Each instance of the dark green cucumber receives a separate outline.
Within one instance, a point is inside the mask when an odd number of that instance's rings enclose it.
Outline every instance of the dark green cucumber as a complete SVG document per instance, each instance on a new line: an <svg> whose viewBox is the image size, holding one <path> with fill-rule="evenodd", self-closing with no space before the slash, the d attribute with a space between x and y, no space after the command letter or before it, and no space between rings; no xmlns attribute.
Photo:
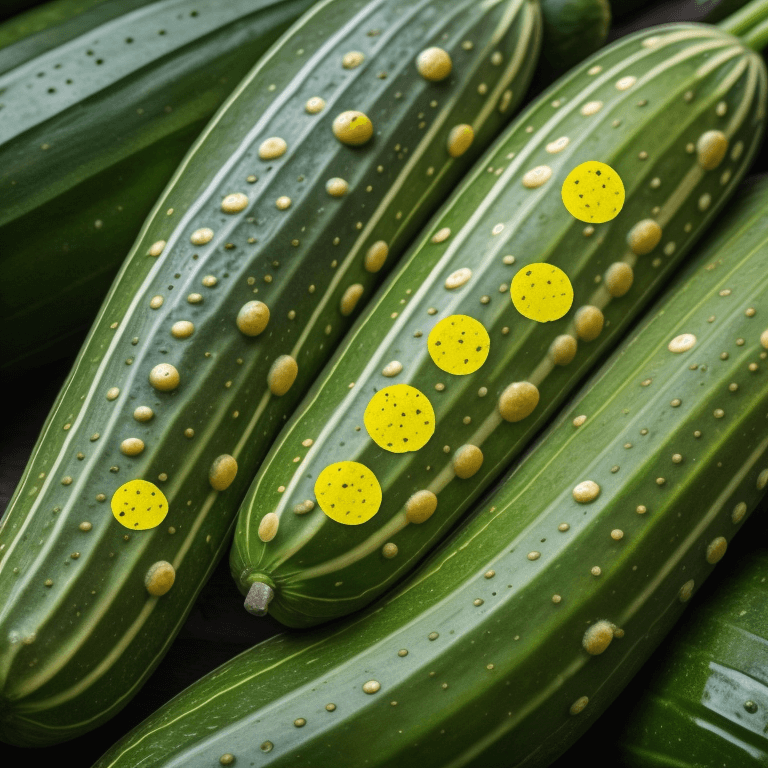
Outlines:
<svg viewBox="0 0 768 768"><path fill-rule="evenodd" d="M0 371L15 372L70 355L75 355L141 225L186 152L209 119L255 62L310 4L312 0L158 0L69 0L40 7L0 28L0 241L0 322L5 327L0 348Z"/></svg>
<svg viewBox="0 0 768 768"><path fill-rule="evenodd" d="M542 62L540 68L543 72L545 83L549 81L577 64L600 48L607 38L611 19L611 10L608 0L542 0L543 33Z"/></svg>
<svg viewBox="0 0 768 768"><path fill-rule="evenodd" d="M501 128L529 80L540 42L539 6L526 0L327 0L311 8L245 78L202 133L156 205L115 282L49 416L0 528L0 733L5 741L28 746L59 742L93 728L116 713L147 678L169 646L211 570L229 543L237 507L271 442L352 321L355 301L368 294L464 171ZM159 526L130 532L120 523L113 496L127 481L146 480L165 496L169 512ZM423 59L446 75L445 58L452 59L452 72L440 82L421 75ZM360 143L357 125L374 133L366 143ZM355 108L368 117L347 121L345 115Z"/></svg>
<svg viewBox="0 0 768 768"><path fill-rule="evenodd" d="M715 590L702 602L694 599L670 640L654 659L656 665L647 675L643 669L644 684L619 725L612 729L609 742L602 742L626 768L708 768L712 766L737 766L741 768L762 768L768 764L768 585L768 559L763 522L762 529L753 529L763 546L728 562Z"/></svg>
<svg viewBox="0 0 768 768"><path fill-rule="evenodd" d="M565 76L526 109L481 161L411 249L403 263L373 301L270 451L241 507L230 561L232 573L253 614L269 613L288 627L310 626L360 609L411 569L528 444L591 367L609 349L665 282L732 192L759 145L765 124L766 76L764 61L733 37L711 26L682 24L654 27L617 41ZM380 449L364 428L364 411L375 392L392 384L408 384L426 395L435 410L435 434L421 450L395 454ZM343 460L362 463L378 477L384 496L378 513L362 525L343 525L328 517L316 503L314 482L324 467ZM627 194L622 211L610 222L589 226L572 217L563 206L560 187L571 169L588 160L603 161L620 174ZM559 321L540 323L520 316L510 300L509 285L519 271L540 261L554 264L568 274L575 296L571 310ZM449 315L467 315L482 323L490 335L490 355L479 371L458 377L442 371L431 360L426 343L432 327ZM434 514L424 523L420 503L431 495Z"/></svg>
<svg viewBox="0 0 768 768"><path fill-rule="evenodd" d="M711 571L764 492L768 471L768 364L764 357L768 343L768 230L765 226L768 194L761 194L762 211L747 213L735 206L688 271L587 385L497 491L404 584L364 611L324 627L278 635L241 654L191 686L142 723L98 760L97 768L206 768L218 765L300 768L313 766L433 768L544 767L573 743L614 699L682 613L685 602Z"/></svg>

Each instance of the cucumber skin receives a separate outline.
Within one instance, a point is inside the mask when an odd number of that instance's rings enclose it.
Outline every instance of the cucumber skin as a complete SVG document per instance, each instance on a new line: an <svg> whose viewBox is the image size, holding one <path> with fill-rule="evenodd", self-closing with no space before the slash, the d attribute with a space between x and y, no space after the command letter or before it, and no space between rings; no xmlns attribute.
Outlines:
<svg viewBox="0 0 768 768"><path fill-rule="evenodd" d="M14 35L37 32L0 51L0 80L14 76L13 68L32 67L37 56L44 71L54 63L48 60L61 47L61 65L76 64L104 28L122 23L126 37L140 38L157 34L155 18L173 5L184 18L163 21L169 40L177 28L188 29L190 12L196 9L199 32L196 38L171 50L160 59L142 61L129 45L105 53L105 64L116 67L112 81L84 100L70 94L70 100L51 118L41 113L39 123L32 131L22 130L0 146L0 237L6 245L0 259L0 322L15 332L3 335L0 350L0 372L18 373L66 356L75 356L145 218L201 130L253 64L313 0L236 0L240 8L227 23L210 25L211 3L134 0L108 0L98 3L74 0L57 8L40 7L31 15L52 17L44 28L13 19ZM75 76L75 85L56 82L59 92L82 82ZM12 125L11 109L2 110L4 123ZM85 110L87 125L78 124L77 111ZM33 86L38 84L35 68L26 77ZM78 11L73 17L61 20L71 10ZM59 318L52 330L50 316ZM52 148L41 152L43 143Z"/></svg>
<svg viewBox="0 0 768 768"><path fill-rule="evenodd" d="M158 768L204 768L228 754L247 766L253 761L261 768L416 765L426 768L546 766L569 747L610 704L686 609L679 590L691 578L697 586L717 567L706 562L707 545L718 535L730 540L766 493L756 482L768 468L767 397L765 351L758 341L768 315L768 186L764 185L751 212L735 204L683 275L570 404L505 481L410 578L367 609L325 627L276 635L239 655L181 692L110 749L93 768L132 768L144 761ZM602 618L624 630L601 655L589 656L580 646L585 629ZM570 495L575 483L589 478L601 484L601 496L590 504L578 505ZM682 332L697 334L697 346L674 356L666 345ZM741 501L748 507L741 524L732 523L732 509ZM583 695L590 699L585 709L574 715L568 710ZM373 679L381 684L379 692L365 694L361 687ZM589 416L578 429L571 422L580 413ZM616 542L608 533L623 528L624 538ZM673 393L683 399L677 409L669 404ZM645 515L634 512L637 502L648 506ZM726 362L718 358L723 347L732 353ZM723 407L727 415L718 421L714 408ZM603 568L600 577L589 573L594 564ZM526 558L531 550L542 553L537 561ZM629 434L634 448L622 448ZM670 459L679 450L682 464ZM758 372L746 367L758 360ZM738 393L727 389L736 380Z"/></svg>
<svg viewBox="0 0 768 768"><path fill-rule="evenodd" d="M504 89L525 90L540 43L540 16L536 3L458 4L453 0L332 1L315 6L249 74L202 133L154 209L115 282L47 420L0 527L0 739L23 747L58 743L93 729L120 710L159 663L229 541L238 505L267 447L353 318L340 315L339 302L349 283L361 283L369 293L442 198L441 184L451 187L506 121L497 106ZM159 527L129 535L112 517L108 503L117 488L135 477L157 482L168 499L170 512ZM337 113L355 104L373 119L377 136L365 147L352 149L337 142L330 127ZM422 80L413 63L418 52L438 39L452 51L456 66L450 79L438 85ZM238 308L255 296L247 275L258 275L257 296L271 307L271 327L258 338L244 337L234 324ZM290 352L297 358L299 374L292 388L280 398L268 395L267 368L281 354ZM154 562L173 562L178 576L169 593L150 598L143 579ZM208 476L214 458L229 453L240 466L235 481L223 492L212 491ZM445 146L451 126L468 122L475 124L475 150L451 159ZM171 362L180 370L181 384L173 393L152 391L148 371L160 362ZM380 237L390 243L388 262L378 275L363 269L365 248ZM283 135L290 147L278 161L258 161L255 150L264 138ZM251 193L249 209L232 217L220 212L222 197L239 189ZM345 80L338 49L368 51L366 62ZM350 194L338 200L327 195L325 181L338 173L350 180ZM193 320L197 331L187 340L174 340L168 329L178 319ZM210 223L217 234L208 246L191 246L190 233ZM138 435L147 446L140 456L122 456L120 441ZM320 115L305 115L304 102L321 91L330 103ZM155 408L155 419L142 425L131 417L137 404ZM323 50L309 85L299 73L316 50ZM293 206L277 218L274 199L287 192L293 195ZM260 235L261 247L247 258L244 231ZM391 157L396 140L411 148L411 160ZM163 239L168 243L158 259L147 256L150 246ZM245 179L254 170L265 177L255 193ZM205 293L203 303L190 306L184 299L191 290ZM414 117L432 109L426 136ZM166 297L159 311L148 308L153 294ZM277 115L266 118L276 98L286 98ZM338 232L344 237L340 249L325 250ZM364 15L353 30L344 28L357 10ZM220 279L212 289L200 285L208 273ZM477 77L488 83L488 96L477 93ZM280 271L269 263L285 253L288 257ZM116 401L104 397L113 385L122 389ZM368 75L386 64L388 80ZM472 52L460 47L468 35L476 42ZM495 50L502 52L502 66L489 62ZM374 214L361 216L361 195ZM81 520L93 523L89 534L78 529ZM400 81L405 86L398 101L392 96ZM292 246L293 232L301 235L300 246ZM16 642L37 632L30 645ZM359 219L371 229L358 235ZM192 440L183 435L187 427L197 431ZM416 181L403 185L410 168ZM288 309L298 312L288 324Z"/></svg>
<svg viewBox="0 0 768 768"><path fill-rule="evenodd" d="M603 46L607 38L611 21L611 9L608 0L542 0L541 4L544 27L542 54L542 60L537 77L541 72L544 82L549 82L577 64Z"/></svg>
<svg viewBox="0 0 768 768"><path fill-rule="evenodd" d="M655 664L627 715L610 736L612 749L627 768L664 768L671 765L689 768L706 768L713 765L740 766L744 768L760 768L768 763L768 748L764 734L768 696L765 672L768 667L768 589L768 551L764 547L728 563L728 572L722 574L715 592L701 602L693 601L667 648L659 649L660 658L651 659ZM756 712L748 713L743 705L750 700L759 705Z"/></svg>
<svg viewBox="0 0 768 768"><path fill-rule="evenodd" d="M266 610L287 627L306 628L359 610L412 569L528 444L597 360L612 347L654 294L661 289L748 168L764 129L766 74L761 58L747 53L755 80L750 87L738 82L724 99L732 116L744 97L749 109L730 144L742 141L747 147L736 164L729 158L687 191L654 252L638 257L629 293L604 305L606 325L599 339L579 344L574 361L539 375L555 336L572 332L572 318L581 304L591 304L596 283L612 262L625 259L627 231L669 196L697 159L683 149L705 131L724 124L712 115L719 97L681 68L664 70L645 90L616 91L613 80L635 71L629 65L596 92L606 102L583 146L571 144L559 153L546 153L543 146L558 137L579 135L579 114L551 126L558 114L551 104L557 97L576 110L596 94L584 95L596 78L585 74L600 62L605 71L640 46L639 41L676 29L734 39L700 24L659 26L626 37L594 55L526 108L466 178L365 311L270 450L241 506L230 557L230 572L244 595L256 581L269 585L275 593ZM436 433L420 451L395 455L379 449L362 429L364 409L376 389L404 382L427 394L436 412ZM314 497L314 480L326 465L345 460L361 462L378 476L384 497L378 513L364 525L348 526L331 521L317 505L309 514L295 515L294 506ZM593 158L607 163L623 177L627 195L621 214L611 222L596 226L594 235L583 237L584 224L569 217L563 207L559 189L570 168ZM563 319L545 324L526 320L513 308L508 292L498 293L527 262L553 262L568 274L575 291L574 305ZM433 325L449 314L467 314L481 321L491 336L491 350L485 365L473 375L455 377L438 370L427 354L426 340ZM512 425L495 416L498 397L510 382L528 380L537 385L541 399L531 415ZM465 443L479 445L485 457L481 469L470 479L451 478L444 486L434 479L450 471L453 452ZM421 525L407 525L404 508L409 497L424 488L438 494L437 512ZM523 173L543 162L555 168L548 187L525 189L519 181ZM470 264L479 277L450 293L443 287L447 275ZM272 511L280 517L277 535L264 543L256 533L262 517ZM656 52L653 61L635 65L638 73L698 42L698 37ZM643 123L614 129L611 118L616 114L628 125L640 96L649 98ZM380 372L393 359L406 364L400 375L389 379ZM497 422L480 443L474 437L477 429L495 417ZM387 560L380 549L390 540L399 548L396 557ZM703 192L712 196L711 206L702 214L696 203ZM439 245L431 241L433 234L450 227L451 237ZM495 184L500 190L492 206L477 212L483 200L489 200ZM516 254L515 265L503 265L502 254ZM656 192L648 184L657 174L664 181ZM726 167L733 175L725 187L719 181ZM507 227L499 236L490 234L497 221ZM698 98L687 104L682 97L691 88ZM500 178L486 168L514 170ZM663 251L669 241L677 244L671 257ZM459 245L452 255L445 252L458 237ZM646 149L651 157L640 161L638 151ZM542 242L540 221L546 222L546 237ZM485 398L477 395L481 385L488 389ZM716 77L724 78L734 59ZM544 127L530 135L527 126ZM481 293L491 298L481 305Z"/></svg>

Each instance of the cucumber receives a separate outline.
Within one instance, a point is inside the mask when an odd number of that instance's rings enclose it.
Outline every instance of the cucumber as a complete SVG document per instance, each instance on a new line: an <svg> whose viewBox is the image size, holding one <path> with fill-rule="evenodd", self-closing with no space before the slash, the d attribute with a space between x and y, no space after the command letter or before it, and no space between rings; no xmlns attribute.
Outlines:
<svg viewBox="0 0 768 768"><path fill-rule="evenodd" d="M548 82L579 63L587 56L598 50L606 42L611 20L611 10L608 0L542 0L543 36L542 59L540 68L544 81Z"/></svg>
<svg viewBox="0 0 768 768"><path fill-rule="evenodd" d="M234 0L223 5L217 0L68 0L42 6L0 28L0 154L0 238L4 244L0 261L0 322L15 332L2 334L0 369L12 374L69 355L74 358L129 248L168 180L208 120L261 55L310 4L312 0Z"/></svg>
<svg viewBox="0 0 768 768"><path fill-rule="evenodd" d="M269 768L418 766L427 768L546 766L579 737L616 696L672 626L742 524L750 514L764 494L768 463L766 360L768 304L768 191L763 187L757 211L735 207L688 270L582 390L501 486L398 588L364 611L324 627L283 633L251 648L193 684L134 729L96 763L97 768L194 768L231 764Z"/></svg>
<svg viewBox="0 0 768 768"><path fill-rule="evenodd" d="M366 297L448 190L500 128L528 82L540 42L540 9L528 0L477 2L466 0L326 0L314 6L251 71L202 133L154 208L108 296L45 425L0 528L0 738L21 746L53 744L90 730L114 715L142 685L168 648L211 570L229 543L237 507L270 443L353 319L355 300ZM144 503L133 511L125 487Z"/></svg>
<svg viewBox="0 0 768 768"><path fill-rule="evenodd" d="M705 25L675 24L648 29L614 42L560 80L526 109L487 153L415 243L397 271L377 295L271 449L240 509L230 561L231 571L252 614L267 612L288 627L307 627L360 609L411 569L527 445L590 368L611 346L661 287L732 192L752 160L765 128L766 78L764 61L729 34ZM435 433L421 450L395 454L381 449L368 435L363 416L374 392L394 384L407 384L427 396L435 412ZM378 479L384 496L376 516L361 525L342 525L323 513L315 495L315 480L326 467L345 460L365 465ZM594 159L607 164L622 177L627 196L620 214L606 224L586 225L566 212L560 192L565 178L575 166ZM573 307L561 320L542 323L522 317L510 301L510 282L531 264L544 262L564 270L574 287ZM482 323L490 338L490 355L478 372L459 376L443 372L431 360L426 341L435 325L450 315L466 315Z"/></svg>
<svg viewBox="0 0 768 768"><path fill-rule="evenodd" d="M610 735L612 753L621 759L621 765L642 768L729 766L759 768L768 764L768 743L765 736L768 723L768 682L765 672L768 667L768 549L763 546L736 559L729 559L727 573L722 573L715 590L703 602L693 601L671 640L644 681L643 688L622 721ZM765 541L764 528L754 530L761 543Z"/></svg>

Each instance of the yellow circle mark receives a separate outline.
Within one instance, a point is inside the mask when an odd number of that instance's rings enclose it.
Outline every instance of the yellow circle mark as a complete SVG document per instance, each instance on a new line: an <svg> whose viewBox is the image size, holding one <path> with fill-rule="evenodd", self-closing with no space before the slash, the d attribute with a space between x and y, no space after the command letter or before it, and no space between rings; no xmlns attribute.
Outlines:
<svg viewBox="0 0 768 768"><path fill-rule="evenodd" d="M135 479L124 484L117 489L111 499L111 509L116 520L123 526L132 530L147 530L158 526L165 518L169 509L167 499L161 490L151 482L139 479Z"/></svg>
<svg viewBox="0 0 768 768"><path fill-rule="evenodd" d="M479 369L485 362L489 354L490 340L488 333L482 324L474 318L464 315L451 315L439 321L430 332L428 339L428 351L433 361L441 370L456 375L470 374Z"/></svg>
<svg viewBox="0 0 768 768"><path fill-rule="evenodd" d="M415 388L405 384L397 384L385 388L376 393L369 402L364 413L364 423L369 435L381 448L394 453L401 453L419 450L429 441L435 431L435 414L429 399L421 392Z"/></svg>
<svg viewBox="0 0 768 768"><path fill-rule="evenodd" d="M588 161L579 165L570 172L563 183L561 194L564 205L570 214L581 221L589 223L603 223L611 220L617 216L623 207L625 196L624 185L618 173L608 165L597 161Z"/></svg>
<svg viewBox="0 0 768 768"><path fill-rule="evenodd" d="M326 515L337 522L347 525L359 525L371 519L379 510L382 499L382 491L378 480L373 472L363 464L351 461L343 461L329 465L322 470L317 479L314 488L318 504Z"/></svg>
<svg viewBox="0 0 768 768"><path fill-rule="evenodd" d="M518 312L527 318L540 322L547 322L559 319L567 313L573 303L574 295L572 286L567 275L557 267L547 263L534 263L521 268L512 280L510 291L513 303Z"/></svg>

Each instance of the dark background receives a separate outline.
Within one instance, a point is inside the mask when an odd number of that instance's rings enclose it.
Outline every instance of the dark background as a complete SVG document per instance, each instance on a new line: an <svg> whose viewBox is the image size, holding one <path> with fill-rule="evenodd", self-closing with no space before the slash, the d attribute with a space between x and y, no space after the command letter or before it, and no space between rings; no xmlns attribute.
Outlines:
<svg viewBox="0 0 768 768"><path fill-rule="evenodd" d="M63 765L88 768L115 742L132 728L183 689L216 667L255 644L286 629L269 616L257 619L246 613L242 606L242 597L231 580L226 555L206 585L166 656L141 690L116 718L92 732L60 745L34 750L4 746L0 749L5 765ZM56 362L17 377L4 377L6 412L0 443L0 508L4 511L19 480L47 415L73 363L74 358ZM606 748L609 744L610 720L614 713L626 712L642 682L636 679L582 739L552 768L569 768L581 764L593 764L599 754L605 764L616 765ZM614 21L609 42L636 30L671 21L698 21L703 14L696 0L675 0L661 3L625 3L643 6L634 16ZM745 548L766 542L765 516L768 512L767 498L745 525L747 532L736 538L725 560L734 561ZM765 141L752 173L768 173L768 149ZM697 593L696 600L704 599L717 584L713 578Z"/></svg>

